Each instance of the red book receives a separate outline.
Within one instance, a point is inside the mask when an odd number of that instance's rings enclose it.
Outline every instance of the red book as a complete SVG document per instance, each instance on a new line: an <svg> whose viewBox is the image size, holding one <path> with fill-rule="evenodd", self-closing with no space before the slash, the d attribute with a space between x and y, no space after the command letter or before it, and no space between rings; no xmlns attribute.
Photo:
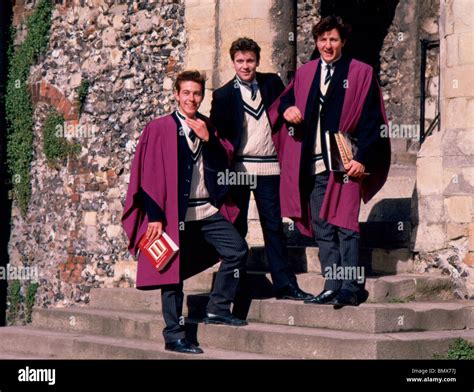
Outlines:
<svg viewBox="0 0 474 392"><path fill-rule="evenodd" d="M141 252L143 252L147 258L152 264L156 269L157 271L161 271L172 259L179 249L175 242L164 232L163 232L161 236L153 242L149 242L145 235L143 235L138 245Z"/></svg>

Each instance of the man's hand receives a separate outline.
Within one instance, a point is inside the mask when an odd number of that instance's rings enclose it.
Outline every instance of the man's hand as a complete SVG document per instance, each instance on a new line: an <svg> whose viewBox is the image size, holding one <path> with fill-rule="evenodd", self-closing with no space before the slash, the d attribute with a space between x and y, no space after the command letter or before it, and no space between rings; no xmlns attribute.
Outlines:
<svg viewBox="0 0 474 392"><path fill-rule="evenodd" d="M349 177L353 177L357 178L363 176L365 171L365 166L357 161L353 160L351 160L348 164L344 165L345 168Z"/></svg>
<svg viewBox="0 0 474 392"><path fill-rule="evenodd" d="M185 120L187 124L196 134L202 141L207 142L209 139L209 132L207 128L206 124L203 120L199 119L194 120L188 118Z"/></svg>
<svg viewBox="0 0 474 392"><path fill-rule="evenodd" d="M303 120L303 118L299 109L295 106L290 106L292 107L287 108L283 114L284 119L288 122L295 124L300 124Z"/></svg>
<svg viewBox="0 0 474 392"><path fill-rule="evenodd" d="M147 227L146 236L149 242L151 242L157 239L161 236L163 231L162 228L162 222L157 221L159 222L149 222Z"/></svg>

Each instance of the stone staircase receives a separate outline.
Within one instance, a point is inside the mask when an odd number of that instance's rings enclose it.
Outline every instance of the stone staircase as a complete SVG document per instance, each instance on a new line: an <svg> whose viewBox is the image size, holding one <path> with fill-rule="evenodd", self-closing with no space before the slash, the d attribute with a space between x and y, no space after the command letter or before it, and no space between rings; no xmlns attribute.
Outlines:
<svg viewBox="0 0 474 392"><path fill-rule="evenodd" d="M239 299L233 310L242 317L247 317L250 325L243 327L205 325L201 322L213 283L216 267L211 268L185 282L185 309L187 334L190 339L198 340L205 351L205 355L184 355L165 351L162 331L164 324L161 315L160 291L141 291L129 288L93 289L88 306L75 306L66 308L34 309L32 325L22 327L6 327L0 329L0 358L8 359L65 358L92 359L270 359L285 358L326 359L431 359L434 354L446 352L455 338L462 338L474 342L474 302L454 300L451 293L451 283L449 277L433 274L416 275L409 246L411 233L410 207L415 175L412 157L406 154L397 158L402 164L394 162L388 182L379 195L361 210L361 260L368 274L366 284L369 295L368 301L358 307L348 307L338 310L326 305L307 305L297 302L272 299L271 281L254 203L250 207L250 230L247 239L251 246L248 262L247 292L253 300ZM324 283L320 270L317 249L312 241L299 236L287 225L290 261L298 276L299 286L306 291L317 294L322 288Z"/></svg>
<svg viewBox="0 0 474 392"><path fill-rule="evenodd" d="M369 278L368 287L371 292L371 301L358 306L335 310L330 306L307 305L292 301L281 301L273 299L253 299L248 310L249 325L245 327L206 325L198 322L204 311L214 271L208 270L187 282L185 303L188 317L186 326L188 336L199 341L206 353L201 356L190 356L168 352L163 349L161 306L159 291L143 291L119 288L91 290L91 304L81 307L35 309L32 325L24 327L7 327L0 329L0 358L16 358L139 359L211 359L265 359L288 358L335 359L412 359L431 358L436 353L445 352L452 341L459 337L474 341L474 309L474 304L464 301L443 302L433 297L430 302L384 302L392 296L418 292L429 283L432 287L445 284L445 278L422 278L411 275L399 275L395 281L389 277ZM322 286L322 277L315 272L299 275L301 286L306 289ZM258 279L267 278L266 274L251 274Z"/></svg>

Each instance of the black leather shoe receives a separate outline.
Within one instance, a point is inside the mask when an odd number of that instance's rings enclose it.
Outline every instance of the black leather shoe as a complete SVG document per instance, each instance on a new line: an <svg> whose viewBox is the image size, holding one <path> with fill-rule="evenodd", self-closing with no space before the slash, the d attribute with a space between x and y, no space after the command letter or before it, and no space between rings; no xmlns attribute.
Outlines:
<svg viewBox="0 0 474 392"><path fill-rule="evenodd" d="M359 304L358 298L356 294L351 292L347 290L340 290L336 297L334 299L330 304L334 305L334 309L339 309L345 306L358 306Z"/></svg>
<svg viewBox="0 0 474 392"><path fill-rule="evenodd" d="M203 350L199 347L191 343L185 339L179 339L179 340L165 344L165 350L177 352L181 353L196 354L202 354Z"/></svg>
<svg viewBox="0 0 474 392"><path fill-rule="evenodd" d="M331 302L336 296L338 292L333 290L323 290L320 294L310 299L304 301L305 304L327 304Z"/></svg>
<svg viewBox="0 0 474 392"><path fill-rule="evenodd" d="M276 296L277 299L287 299L301 301L310 299L314 297L312 294L307 293L303 291L298 287L294 285L290 284L281 289L277 291Z"/></svg>
<svg viewBox="0 0 474 392"><path fill-rule="evenodd" d="M233 326L244 326L249 324L244 320L237 318L232 315L225 316L213 314L211 313L207 313L207 317L203 320L205 324L221 324Z"/></svg>

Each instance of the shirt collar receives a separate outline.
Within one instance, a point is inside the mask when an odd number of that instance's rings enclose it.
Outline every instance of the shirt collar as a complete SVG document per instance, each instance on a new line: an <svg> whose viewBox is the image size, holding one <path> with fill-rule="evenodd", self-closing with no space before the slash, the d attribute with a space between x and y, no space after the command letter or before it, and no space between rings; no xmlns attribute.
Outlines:
<svg viewBox="0 0 474 392"><path fill-rule="evenodd" d="M189 118L181 112L180 111L179 109L176 109L176 114L181 121L184 122L185 122L186 118ZM196 117L197 119L197 116Z"/></svg>
<svg viewBox="0 0 474 392"><path fill-rule="evenodd" d="M245 86L247 87L251 87L251 85L255 85L258 86L257 78L256 77L251 81L253 82L248 82L241 80L239 76L237 75L236 74L236 78L240 84Z"/></svg>
<svg viewBox="0 0 474 392"><path fill-rule="evenodd" d="M331 65L331 67L335 67L337 62L341 59L342 55L342 53L339 57L330 63L329 64L324 61L322 57L321 58L321 62L324 67L328 66L326 65Z"/></svg>

